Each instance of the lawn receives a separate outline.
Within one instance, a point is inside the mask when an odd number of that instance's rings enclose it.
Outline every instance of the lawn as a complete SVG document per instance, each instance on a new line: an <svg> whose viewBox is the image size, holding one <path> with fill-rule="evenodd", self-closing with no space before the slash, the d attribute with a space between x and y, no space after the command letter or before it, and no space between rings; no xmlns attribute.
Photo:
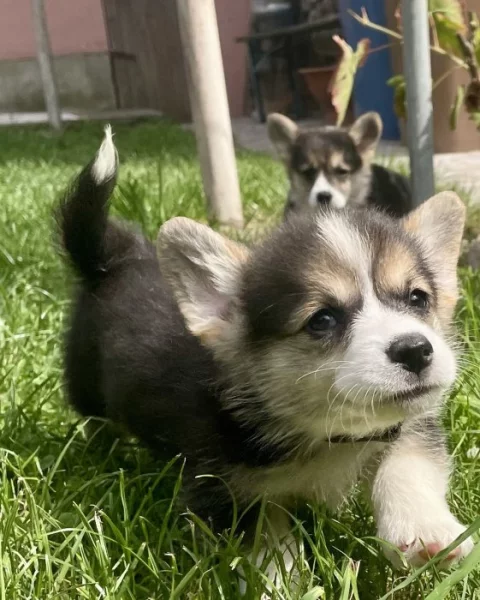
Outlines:
<svg viewBox="0 0 480 600"><path fill-rule="evenodd" d="M185 514L175 501L181 486L181 456L167 464L156 463L131 441L109 442L100 434L87 442L84 424L64 404L61 361L62 332L73 280L58 257L51 208L70 178L92 157L102 137L101 124L70 126L61 138L53 138L45 128L0 129L0 195L3 208L0 214L1 341L0 526L0 600L41 599L231 599L239 597L236 571L245 561L237 535L226 534L218 539L193 515ZM305 554L300 591L279 590L279 598L325 599L330 600L429 599L471 600L480 596L480 545L458 570L439 574L434 566L422 572L394 574L382 556L370 511L357 495L338 515L328 515L322 507L312 506L297 514L297 534L304 542ZM152 238L163 221L176 214L205 219L202 188L192 135L168 123L142 123L114 126L122 167L113 209L116 214L137 222ZM480 457L476 457L480 428L480 275L462 271L463 292L458 312L458 332L463 346L462 371L445 410L444 420L455 462L450 499L453 511L462 521L480 529ZM238 157L247 228L242 236L251 240L280 218L287 185L281 166L266 156L243 152ZM261 572L247 568L252 598L258 598L262 583Z"/></svg>

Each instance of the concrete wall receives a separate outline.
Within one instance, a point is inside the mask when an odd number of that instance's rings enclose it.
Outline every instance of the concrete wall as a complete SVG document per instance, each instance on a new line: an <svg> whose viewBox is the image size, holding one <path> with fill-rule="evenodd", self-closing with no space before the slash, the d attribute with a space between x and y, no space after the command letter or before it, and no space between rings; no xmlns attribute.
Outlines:
<svg viewBox="0 0 480 600"><path fill-rule="evenodd" d="M116 108L114 89L112 80L110 59L108 54L104 53L92 54L68 55L56 57L54 61L60 104L63 110L87 109L94 110L107 110ZM22 60L6 60L0 61L0 111L6 112L23 111L45 111L43 92L38 65L35 59L24 59Z"/></svg>

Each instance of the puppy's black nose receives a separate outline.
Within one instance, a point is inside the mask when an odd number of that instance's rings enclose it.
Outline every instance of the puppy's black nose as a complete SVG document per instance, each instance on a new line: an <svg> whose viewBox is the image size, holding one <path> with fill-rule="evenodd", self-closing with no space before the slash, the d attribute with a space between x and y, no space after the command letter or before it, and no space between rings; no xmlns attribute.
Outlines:
<svg viewBox="0 0 480 600"><path fill-rule="evenodd" d="M431 344L427 338L420 334L408 334L401 336L394 340L388 349L387 354L392 362L401 364L405 369L418 375L432 363L434 350Z"/></svg>
<svg viewBox="0 0 480 600"><path fill-rule="evenodd" d="M328 204L332 198L332 196L331 192L325 191L321 191L323 192L318 192L316 197L318 204Z"/></svg>

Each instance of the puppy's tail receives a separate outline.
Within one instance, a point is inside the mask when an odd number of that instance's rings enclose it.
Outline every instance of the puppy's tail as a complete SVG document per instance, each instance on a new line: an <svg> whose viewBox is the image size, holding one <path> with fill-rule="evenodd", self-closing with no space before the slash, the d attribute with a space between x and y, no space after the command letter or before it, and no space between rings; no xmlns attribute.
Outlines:
<svg viewBox="0 0 480 600"><path fill-rule="evenodd" d="M112 246L117 236L107 230L113 226L108 223L108 201L115 186L118 166L118 156L113 141L111 128L107 125L103 141L94 159L88 164L74 181L66 193L59 207L57 215L63 246L80 276L87 281L93 281L107 271L109 259L114 253Z"/></svg>

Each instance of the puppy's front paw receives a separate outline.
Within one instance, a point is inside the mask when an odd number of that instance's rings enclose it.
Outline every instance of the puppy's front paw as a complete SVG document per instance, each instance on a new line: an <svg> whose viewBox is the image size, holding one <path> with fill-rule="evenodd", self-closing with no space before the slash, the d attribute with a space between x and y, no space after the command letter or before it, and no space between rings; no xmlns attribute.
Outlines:
<svg viewBox="0 0 480 600"><path fill-rule="evenodd" d="M459 536L467 529L454 518L449 512L448 514L434 520L397 523L390 522L390 528L379 527L378 536L397 547L403 555L405 562L415 568L423 565L453 542ZM473 548L474 544L471 538L468 538L453 550L437 565L441 568L446 568L469 554ZM385 547L385 554L396 568L402 568L404 564L400 554L390 547Z"/></svg>

